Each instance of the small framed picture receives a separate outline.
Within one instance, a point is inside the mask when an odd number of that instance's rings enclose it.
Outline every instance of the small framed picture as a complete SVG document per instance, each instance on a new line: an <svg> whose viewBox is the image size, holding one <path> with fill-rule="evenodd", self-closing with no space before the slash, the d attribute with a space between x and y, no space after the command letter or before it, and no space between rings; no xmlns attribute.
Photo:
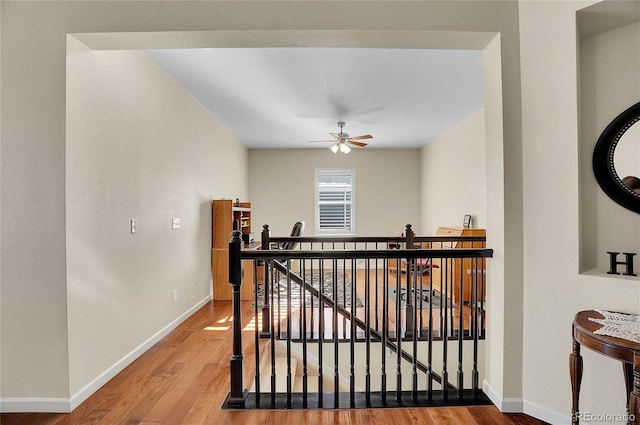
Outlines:
<svg viewBox="0 0 640 425"><path fill-rule="evenodd" d="M472 216L468 214L464 216L463 225L464 228L470 228L471 226L471 224Z"/></svg>

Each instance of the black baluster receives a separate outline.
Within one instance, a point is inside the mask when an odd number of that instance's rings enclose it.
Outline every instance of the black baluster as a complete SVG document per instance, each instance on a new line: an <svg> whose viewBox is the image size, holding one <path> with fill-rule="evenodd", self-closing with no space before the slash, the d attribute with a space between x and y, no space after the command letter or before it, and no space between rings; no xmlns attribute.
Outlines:
<svg viewBox="0 0 640 425"><path fill-rule="evenodd" d="M318 328L319 326L318 335L318 345L319 349L318 354L318 407L321 408L323 407L323 352L324 326L324 303L322 299L324 292L322 281L324 274L324 263L321 258L319 268L319 279L318 286L319 294L318 301L319 311Z"/></svg>
<svg viewBox="0 0 640 425"><path fill-rule="evenodd" d="M459 400L463 398L464 379L463 366L463 347L464 325L463 311L464 301L464 290L465 292L464 284L465 280L464 275L465 272L464 267L465 262L468 263L464 258L459 258L460 268L459 272L460 278L459 284L460 288L459 296L458 315L459 324L458 329L458 360L457 381L458 385L457 392ZM453 304L452 306L452 312L453 310Z"/></svg>
<svg viewBox="0 0 640 425"><path fill-rule="evenodd" d="M387 388L386 379L386 351L389 328L389 314L388 310L389 294L388 270L387 265L389 264L385 261L385 266L383 272L383 296L382 305L383 309L382 316L381 356L381 389L382 403L386 405Z"/></svg>
<svg viewBox="0 0 640 425"><path fill-rule="evenodd" d="M291 395L292 391L291 348L291 316L292 312L291 307L291 260L287 258L286 263L287 267L286 276L286 287L287 295L286 300L287 304L286 311L287 317L286 328L287 340L286 338L287 364L287 379L286 383L287 389L287 409L291 409L292 405L292 400Z"/></svg>
<svg viewBox="0 0 640 425"><path fill-rule="evenodd" d="M261 389L260 385L260 328L258 322L260 310L259 301L259 295L260 291L257 280L257 272L259 268L259 260L254 260L253 266L254 268L254 279L255 283L254 288L254 319L255 323L254 330L254 349L256 354L255 357L255 368L256 372L255 377L255 402L256 408L260 408L261 399L260 394Z"/></svg>
<svg viewBox="0 0 640 425"><path fill-rule="evenodd" d="M308 374L307 337L307 320L306 285L301 289L302 297L302 334L303 356L303 373L302 378L303 380L302 384L303 388L303 407L305 410L308 406ZM306 261L302 261L302 275L306 281Z"/></svg>
<svg viewBox="0 0 640 425"><path fill-rule="evenodd" d="M416 273L417 263L417 258L407 258L406 289L405 314L405 335L410 332L412 332L414 327L413 318L413 313L414 307L412 294L413 294L411 275ZM406 236L406 249L415 249L414 236L415 236L411 224L407 224L405 228Z"/></svg>
<svg viewBox="0 0 640 425"><path fill-rule="evenodd" d="M396 308L395 331L395 339L397 347L396 354L396 398L399 403L401 401L402 383L402 373L401 369L402 363L402 320L401 316L402 310L402 302L401 273L397 272L396 275L395 289L396 293ZM408 260L407 265L407 275L410 276L410 264ZM405 299L410 299L411 297L409 293L405 294ZM405 317L406 315L406 309L405 311Z"/></svg>
<svg viewBox="0 0 640 425"><path fill-rule="evenodd" d="M476 272L473 281L473 294L472 298L473 302L473 306L471 310L471 329L470 329L473 339L473 356L472 379L472 386L474 398L478 397L479 389L478 353L478 312L479 302L478 286L479 280L478 271L479 273L478 264L478 258L474 258L474 269Z"/></svg>
<svg viewBox="0 0 640 425"><path fill-rule="evenodd" d="M275 329L270 332L270 344L271 366L271 408L276 408L276 379L275 356ZM275 266L275 259L270 260L271 265L270 269L272 270L270 284L270 288L272 292L271 303L269 311L270 311L270 322L273 323L275 319L275 309L273 305L274 300L273 293L275 290L274 286L275 282L278 272L273 271ZM274 326L270 326L271 328Z"/></svg>
<svg viewBox="0 0 640 425"><path fill-rule="evenodd" d="M264 260L264 281L263 285L264 291L264 300L261 315L262 313L262 332L264 336L268 336L271 332L272 328L272 322L269 321L271 315L270 308L270 297L268 284L271 268L269 268L267 262ZM261 246L261 250L266 251L270 250L270 233L269 226L265 224L263 226Z"/></svg>
<svg viewBox="0 0 640 425"><path fill-rule="evenodd" d="M365 320L366 326L365 330L366 352L365 390L365 400L368 408L371 404L371 376L370 372L371 358L371 314L370 310L371 306L370 287L370 260L366 258L365 291ZM376 263L376 276L377 274L377 261ZM377 275L376 277L376 283L377 281Z"/></svg>

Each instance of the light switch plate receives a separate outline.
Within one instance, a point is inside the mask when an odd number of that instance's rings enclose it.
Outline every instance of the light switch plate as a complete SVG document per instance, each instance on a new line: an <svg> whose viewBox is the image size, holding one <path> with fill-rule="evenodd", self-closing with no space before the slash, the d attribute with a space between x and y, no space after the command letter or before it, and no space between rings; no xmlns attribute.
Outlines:
<svg viewBox="0 0 640 425"><path fill-rule="evenodd" d="M133 234L137 233L138 228L137 227L137 219L131 219L130 222L130 232Z"/></svg>
<svg viewBox="0 0 640 425"><path fill-rule="evenodd" d="M172 218L172 229L180 229L181 223L180 218Z"/></svg>

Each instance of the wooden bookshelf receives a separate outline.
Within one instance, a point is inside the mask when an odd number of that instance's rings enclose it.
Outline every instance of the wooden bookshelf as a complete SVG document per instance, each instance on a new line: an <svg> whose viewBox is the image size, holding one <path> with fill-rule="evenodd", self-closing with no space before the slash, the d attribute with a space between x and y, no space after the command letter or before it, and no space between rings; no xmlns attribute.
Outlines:
<svg viewBox="0 0 640 425"><path fill-rule="evenodd" d="M251 234L251 202L241 202L237 203L231 200L212 200L212 274L213 296L215 300L230 300L232 296L232 289L228 279L229 263L228 246L234 230L239 230L243 233ZM243 284L241 288L241 299L248 300L253 299L253 265L246 260L243 265ZM260 245L255 243L245 246L243 243L243 249L256 249Z"/></svg>
<svg viewBox="0 0 640 425"><path fill-rule="evenodd" d="M433 268L433 288L441 292L444 291L442 279L450 280L453 300L456 303L471 301L471 288L473 277L467 272L475 268L474 260L469 258L456 258L449 260L445 265L445 259L437 258L433 258L433 264L439 268ZM486 236L486 229L466 228L454 226L448 226L446 227L439 227L436 232L436 236ZM451 242L434 242L431 248L438 249L471 248L479 248L485 245L478 242L460 241L453 241ZM484 271L485 267L485 259L480 259L478 265L480 270ZM484 300L485 296L486 288L482 287L482 291L479 295L479 300ZM462 286L462 297L461 294L461 284Z"/></svg>

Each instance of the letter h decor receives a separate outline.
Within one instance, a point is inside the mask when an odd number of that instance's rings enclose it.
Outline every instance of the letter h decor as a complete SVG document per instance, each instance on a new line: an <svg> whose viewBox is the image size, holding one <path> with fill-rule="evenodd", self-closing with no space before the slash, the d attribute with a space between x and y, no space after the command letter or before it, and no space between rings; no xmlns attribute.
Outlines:
<svg viewBox="0 0 640 425"><path fill-rule="evenodd" d="M610 268L607 274L620 274L617 270L617 265L626 265L626 270L622 275L633 276L638 276L634 273L633 258L637 253L622 253L625 257L625 261L618 261L617 259L619 252L611 252L607 251L610 257Z"/></svg>

